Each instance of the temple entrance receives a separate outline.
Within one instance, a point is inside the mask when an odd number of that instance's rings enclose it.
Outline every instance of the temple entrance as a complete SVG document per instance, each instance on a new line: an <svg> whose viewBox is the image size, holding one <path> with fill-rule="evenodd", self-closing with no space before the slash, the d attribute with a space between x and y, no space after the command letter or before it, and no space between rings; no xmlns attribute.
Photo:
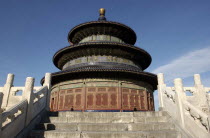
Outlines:
<svg viewBox="0 0 210 138"><path fill-rule="evenodd" d="M142 110L142 111L147 110L147 99L145 98L146 96L146 91L139 89L123 88L122 89L122 110L133 110L137 111Z"/></svg>
<svg viewBox="0 0 210 138"><path fill-rule="evenodd" d="M118 93L118 88L116 87L89 87L87 88L86 89L86 103L85 110L120 110L120 103Z"/></svg>

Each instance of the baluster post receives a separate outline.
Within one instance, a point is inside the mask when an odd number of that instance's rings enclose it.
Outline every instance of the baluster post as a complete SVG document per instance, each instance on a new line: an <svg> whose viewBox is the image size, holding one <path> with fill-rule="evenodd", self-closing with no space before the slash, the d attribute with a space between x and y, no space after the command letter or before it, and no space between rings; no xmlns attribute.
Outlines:
<svg viewBox="0 0 210 138"><path fill-rule="evenodd" d="M174 85L176 93L175 92L176 104L178 110L177 111L176 119L178 120L180 124L183 128L185 127L184 116L184 107L183 103L186 101L186 97L183 87L182 80L179 78L178 78L174 80Z"/></svg>
<svg viewBox="0 0 210 138"><path fill-rule="evenodd" d="M34 82L34 78L30 77L27 77L25 84L25 87L23 93L23 99L27 99L28 104L27 109L26 119L25 122L25 126L27 126L30 122L32 118L32 116L33 112L32 114L33 109L32 111L33 107L33 97L34 99L33 94Z"/></svg>
<svg viewBox="0 0 210 138"><path fill-rule="evenodd" d="M2 122L3 124L2 119L2 108L1 110L3 99L3 93L0 92L0 136L1 138L2 130Z"/></svg>
<svg viewBox="0 0 210 138"><path fill-rule="evenodd" d="M10 93L11 89L12 86L13 88L14 74L10 74L12 73L8 74L7 78L6 83L4 86L3 93L4 94L3 98L2 107L5 108L7 107Z"/></svg>
<svg viewBox="0 0 210 138"><path fill-rule="evenodd" d="M164 74L162 73L160 73L157 75L158 79L158 91L159 105L159 110L163 110L164 108L164 103L163 98L164 92L166 88L166 84L164 82Z"/></svg>
<svg viewBox="0 0 210 138"><path fill-rule="evenodd" d="M194 94L195 98L196 99L198 104L193 106L196 106L201 109L201 110L205 112L209 111L208 107L208 103L205 90L204 86L202 84L201 79L199 74L194 74L194 84L195 90Z"/></svg>
<svg viewBox="0 0 210 138"><path fill-rule="evenodd" d="M4 93L0 92L0 113L4 112L3 111L2 108L3 98L3 94Z"/></svg>
<svg viewBox="0 0 210 138"><path fill-rule="evenodd" d="M46 73L45 76L45 81L43 85L43 86L47 86L48 88L46 96L46 110L49 111L50 109L49 104L50 106L50 102L51 90L51 73Z"/></svg>

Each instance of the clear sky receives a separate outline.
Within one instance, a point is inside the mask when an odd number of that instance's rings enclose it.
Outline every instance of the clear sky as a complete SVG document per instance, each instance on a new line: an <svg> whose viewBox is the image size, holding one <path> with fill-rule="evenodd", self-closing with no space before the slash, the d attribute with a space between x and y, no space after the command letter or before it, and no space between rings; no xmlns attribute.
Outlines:
<svg viewBox="0 0 210 138"><path fill-rule="evenodd" d="M106 8L106 16L107 20L121 22L131 27L137 33L137 41L135 45L144 49L150 53L153 59L152 63L146 71L157 73L161 72L165 73L166 81L169 85L173 85L173 79L179 77L183 78L185 86L193 86L193 81L192 77L194 73L200 73L204 84L210 86L210 0L106 0L102 1L96 0L17 0L1 0L0 5L0 86L4 85L8 73L15 73L15 86L24 86L26 76L35 77L35 85L40 85L40 80L46 72L53 72L60 71L52 64L52 58L55 52L68 45L67 38L67 34L72 27L81 23L98 19L98 8Z"/></svg>

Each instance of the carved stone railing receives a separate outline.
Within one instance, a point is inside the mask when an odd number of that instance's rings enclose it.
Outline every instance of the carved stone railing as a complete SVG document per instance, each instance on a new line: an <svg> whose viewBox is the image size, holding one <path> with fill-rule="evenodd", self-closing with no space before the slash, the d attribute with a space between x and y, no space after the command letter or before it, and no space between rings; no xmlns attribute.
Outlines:
<svg viewBox="0 0 210 138"><path fill-rule="evenodd" d="M13 137L16 136L12 134L18 134L25 126L24 124L26 116L27 108L27 101L26 99L22 101L13 107L6 111L2 113L2 120L1 118L2 127L1 129L2 133L1 137L4 138L9 137L9 136Z"/></svg>
<svg viewBox="0 0 210 138"><path fill-rule="evenodd" d="M207 132L209 131L209 127L210 123L209 125L209 120L208 120L209 118L207 114L203 113L204 112L198 109L188 102L186 102L188 101L184 102L184 106L186 111L185 112L187 116L196 121L199 126L200 124L200 126L205 128Z"/></svg>
<svg viewBox="0 0 210 138"><path fill-rule="evenodd" d="M194 87L183 87L182 80L178 78L174 80L174 87L167 87L165 83L164 82L164 78L163 74L158 74L158 91L159 105L159 109L162 110L167 111L176 123L188 136L196 138L209 138L210 136L210 128L209 103L208 99L209 93L207 93L209 89L208 87L204 87L201 83L200 77L198 74L194 75L194 80L195 84ZM186 93L187 91L191 93L193 95L191 96L187 96Z"/></svg>
<svg viewBox="0 0 210 138"><path fill-rule="evenodd" d="M44 105L48 104L47 103L47 99L46 101L47 97L48 87L46 86L42 87L41 89L34 93L33 97L35 97L31 100L33 101L33 105L32 114L33 112L32 116L34 117L38 115L37 114L43 110L43 109L47 107L43 106Z"/></svg>
<svg viewBox="0 0 210 138"><path fill-rule="evenodd" d="M38 101L43 97L46 96L47 91L47 89L48 91L47 86L43 86L45 87L42 87L33 94L34 96L33 102L34 104Z"/></svg>
<svg viewBox="0 0 210 138"><path fill-rule="evenodd" d="M166 88L166 90L164 92L165 96L167 96L174 104L175 102L175 93L173 88L171 87L170 87Z"/></svg>
<svg viewBox="0 0 210 138"><path fill-rule="evenodd" d="M11 98L9 98L11 91L15 89L19 89L23 90L22 96L20 96L22 100L18 102L13 106L6 110L0 114L0 137L14 137L18 135L19 133L24 131L24 129L31 125L31 124L35 118L36 119L39 114L44 111L48 111L49 109L49 103L48 105L49 100L51 85L50 86L51 79L51 75L50 73L46 73L45 77L45 81L42 87L34 87L34 78L28 77L26 80L25 87L11 87L13 88L9 87L13 85L9 84L5 84L6 88L9 88L9 92L4 86L3 93L0 93L0 108L3 102L5 104L9 105L7 104L12 101L9 100L15 100ZM9 77L14 77L13 73L8 75L9 80L14 80ZM4 97L6 94L7 98ZM36 91L34 93L34 90L38 90Z"/></svg>
<svg viewBox="0 0 210 138"><path fill-rule="evenodd" d="M22 97L22 93L21 95L17 95L18 92L21 91L23 92L25 88L26 87L14 87L13 85L14 75L12 74L8 74L7 80L5 85L3 86L5 87L0 87L0 92L3 92L4 94L4 96L2 106L3 110L6 110L20 102L22 99L23 101ZM34 87L33 90L34 91L36 91L41 88L39 85L38 87Z"/></svg>

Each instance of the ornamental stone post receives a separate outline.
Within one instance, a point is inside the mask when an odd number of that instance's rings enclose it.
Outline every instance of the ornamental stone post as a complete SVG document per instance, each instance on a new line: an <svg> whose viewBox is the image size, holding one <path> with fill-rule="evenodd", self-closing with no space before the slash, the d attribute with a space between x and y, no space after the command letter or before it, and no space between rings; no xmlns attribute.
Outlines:
<svg viewBox="0 0 210 138"><path fill-rule="evenodd" d="M3 98L3 93L0 92L0 136L1 138L2 130L1 132L2 126L2 108L1 110Z"/></svg>
<svg viewBox="0 0 210 138"><path fill-rule="evenodd" d="M47 86L48 88L46 96L46 110L49 111L50 109L49 104L50 106L50 102L51 90L51 73L46 73L45 76L45 81L43 85L43 86Z"/></svg>
<svg viewBox="0 0 210 138"><path fill-rule="evenodd" d="M10 93L11 88L13 85L14 78L14 74L10 74L12 73L8 74L7 78L6 83L4 86L3 91L4 96L3 97L2 107L5 108L7 107Z"/></svg>
<svg viewBox="0 0 210 138"><path fill-rule="evenodd" d="M177 116L176 114L177 122L178 120L180 124L183 128L185 127L184 116L184 107L183 102L186 101L186 97L183 87L182 80L179 78L178 78L174 80L174 85L176 93L175 92L176 104L178 110L177 111Z"/></svg>
<svg viewBox="0 0 210 138"><path fill-rule="evenodd" d="M4 93L0 92L0 113L4 112L2 110L3 95L3 94Z"/></svg>
<svg viewBox="0 0 210 138"><path fill-rule="evenodd" d="M202 84L201 79L199 74L194 74L194 84L195 90L194 95L196 100L198 104L199 105L193 105L196 106L202 110L202 111L207 112L209 110L208 107L208 103L204 86Z"/></svg>
<svg viewBox="0 0 210 138"><path fill-rule="evenodd" d="M164 108L163 98L163 94L166 88L166 84L164 82L164 74L162 73L160 73L157 75L158 79L158 92L159 106L159 110L163 110Z"/></svg>
<svg viewBox="0 0 210 138"><path fill-rule="evenodd" d="M32 118L32 116L33 112L32 114L33 109L32 111L33 107L33 97L32 97L34 85L34 78L30 77L27 77L25 84L25 88L23 94L23 99L27 99L28 104L27 109L26 119L25 122L25 126L27 126L30 122Z"/></svg>

